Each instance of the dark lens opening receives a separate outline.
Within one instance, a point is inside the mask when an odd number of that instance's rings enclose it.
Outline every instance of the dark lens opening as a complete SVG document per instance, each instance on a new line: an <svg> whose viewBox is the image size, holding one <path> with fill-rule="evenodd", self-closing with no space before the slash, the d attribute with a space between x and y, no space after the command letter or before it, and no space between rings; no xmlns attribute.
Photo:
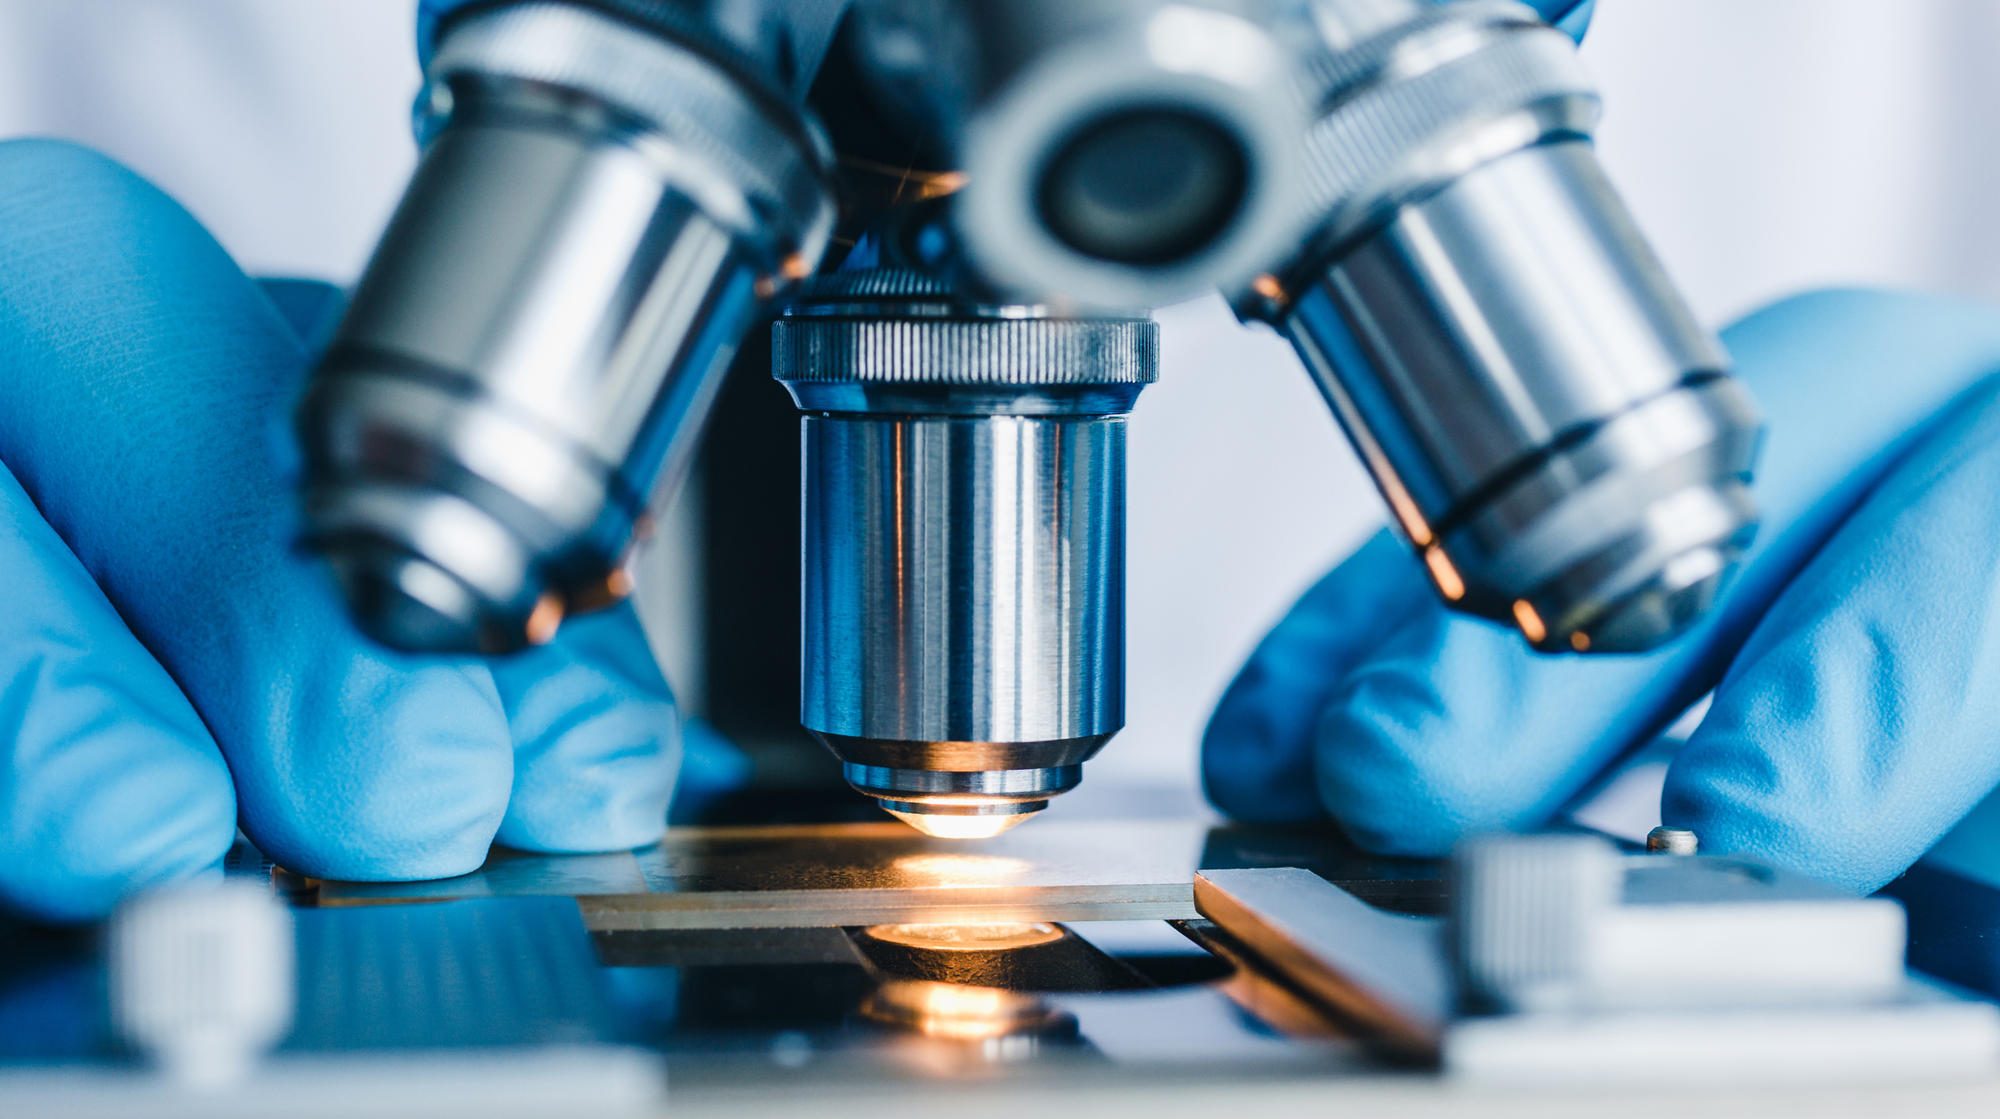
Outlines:
<svg viewBox="0 0 2000 1119"><path fill-rule="evenodd" d="M1164 265L1199 254L1224 234L1242 209L1250 179L1248 154L1237 136L1210 117L1184 109L1128 108L1099 117L1072 132L1049 158L1039 179L1036 201L1041 218L1056 237L1081 254L1117 263L1141 266Z"/></svg>

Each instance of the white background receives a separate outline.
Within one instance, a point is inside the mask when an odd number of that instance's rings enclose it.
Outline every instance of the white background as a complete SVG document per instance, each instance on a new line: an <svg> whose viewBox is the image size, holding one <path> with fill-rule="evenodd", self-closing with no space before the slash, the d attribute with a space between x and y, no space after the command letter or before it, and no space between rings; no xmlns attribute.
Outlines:
<svg viewBox="0 0 2000 1119"><path fill-rule="evenodd" d="M2000 3L1972 0L1603 0L1585 50L1609 104L1600 146L1613 175L1701 314L1717 323L1791 290L1837 283L1877 283L1955 290L2000 299L2000 223L1992 212L2000 165L1992 118L2000 108ZM411 0L0 0L0 135L63 134L108 150L189 204L251 271L350 279L359 268L412 163L407 110L417 78L410 41ZM1218 305L1198 304L1164 314L1167 361L1162 383L1141 400L1131 436L1130 728L1093 767L1093 779L1191 780L1201 722L1237 662L1292 597L1379 521L1379 512L1325 412L1286 350L1270 336L1238 329Z"/></svg>

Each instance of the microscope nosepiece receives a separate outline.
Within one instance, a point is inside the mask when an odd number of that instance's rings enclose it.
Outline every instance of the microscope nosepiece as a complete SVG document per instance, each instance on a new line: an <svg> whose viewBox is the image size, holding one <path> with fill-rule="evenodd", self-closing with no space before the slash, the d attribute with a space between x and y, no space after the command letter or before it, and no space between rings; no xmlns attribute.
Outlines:
<svg viewBox="0 0 2000 1119"><path fill-rule="evenodd" d="M613 602L629 589L620 565L648 522L648 506L674 489L736 347L772 291L816 265L833 222L828 157L812 127L762 82L757 66L675 6L541 2L469 8L442 27L419 114L425 149L411 183L310 386L298 418L306 462L304 544L327 560L361 627L390 646L432 652L507 652L549 638L565 615Z"/></svg>
<svg viewBox="0 0 2000 1119"><path fill-rule="evenodd" d="M801 722L839 758L849 784L928 834L961 837L991 836L1025 819L1080 781L1082 765L1124 724L1124 415L1157 372L1157 326L1142 317L1055 318L1041 308L967 304L924 274L888 270L837 274L808 286L773 328L773 368L803 413L803 616Z"/></svg>
<svg viewBox="0 0 2000 1119"><path fill-rule="evenodd" d="M860 0L855 17L865 70L882 101L923 125L955 159L964 184L951 198L951 224L967 262L983 286L1012 299L1125 309L1159 306L1244 281L1296 244L1302 171L1298 137L1310 120L1293 74L1282 3L1248 0Z"/></svg>
<svg viewBox="0 0 2000 1119"><path fill-rule="evenodd" d="M1241 293L1238 310L1273 323L1294 343L1447 604L1512 626L1538 649L1586 652L1643 651L1677 635L1708 610L1757 525L1749 488L1761 421L1716 338L1695 320L1601 169L1589 140L1599 104L1569 40L1517 4L1480 0L1436 6L1416 0L1316 0L1329 48L1308 67L1323 114L1306 145L1317 230L1300 258Z"/></svg>

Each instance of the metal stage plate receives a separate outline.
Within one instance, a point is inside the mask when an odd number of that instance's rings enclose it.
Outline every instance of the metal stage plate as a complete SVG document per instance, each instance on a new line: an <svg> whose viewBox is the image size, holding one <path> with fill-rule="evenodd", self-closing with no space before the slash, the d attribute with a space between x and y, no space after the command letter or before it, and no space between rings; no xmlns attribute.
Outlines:
<svg viewBox="0 0 2000 1119"><path fill-rule="evenodd" d="M1193 874L1199 867L1308 866L1378 905L1424 910L1437 890L1428 864L1363 857L1326 830L1279 831L1217 827L1199 819L1042 821L990 840L974 842L930 838L896 822L670 829L659 845L626 854L550 856L498 851L478 872L453 879L414 883L321 882L317 902L327 906L500 896L576 896L593 931L860 926L894 922L977 923L1194 919Z"/></svg>
<svg viewBox="0 0 2000 1119"><path fill-rule="evenodd" d="M577 895L589 926L596 930L818 927L907 922L969 923L1193 918L1192 870L1199 864L1207 828L1193 821L1046 823L977 844L926 837L899 823L672 829L658 846L630 853L566 857L497 852L480 871L456 879L408 884L321 883L318 896L324 906L467 897Z"/></svg>

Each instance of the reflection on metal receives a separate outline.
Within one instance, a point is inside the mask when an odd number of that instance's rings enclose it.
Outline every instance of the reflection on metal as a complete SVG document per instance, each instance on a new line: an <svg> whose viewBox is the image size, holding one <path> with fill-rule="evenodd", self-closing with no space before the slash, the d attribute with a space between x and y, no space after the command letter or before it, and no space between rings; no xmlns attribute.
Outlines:
<svg viewBox="0 0 2000 1119"><path fill-rule="evenodd" d="M1032 922L991 924L941 925L887 925L852 931L852 945L874 975L882 979L923 980L966 986L1044 993L1137 990L1154 986L1147 977L1061 926Z"/></svg>
<svg viewBox="0 0 2000 1119"><path fill-rule="evenodd" d="M1059 822L998 837L973 852L887 821L880 824L671 829L661 844L630 854L571 857L497 852L480 871L453 879L416 883L321 883L320 904L343 905L494 895L578 895L586 920L594 930L823 927L921 923L965 924L1193 918L1191 880L1207 829L1197 821L1124 821Z"/></svg>
<svg viewBox="0 0 2000 1119"><path fill-rule="evenodd" d="M1354 1032L1343 1027L1312 1002L1297 993L1278 976L1267 973L1248 951L1208 920L1173 922L1175 928L1233 969L1215 985L1230 1000L1260 1022L1286 1036L1301 1039L1348 1039Z"/></svg>
<svg viewBox="0 0 2000 1119"><path fill-rule="evenodd" d="M1046 1041L1076 1042L1077 1019L1048 1004L1044 992L1118 989L1143 980L1062 927L1034 921L968 925L894 924L855 931L855 945L880 983L858 1007L862 1018L911 1036L901 1051L906 1063L932 1075L960 1075L969 1068L1014 1062L1034 1055Z"/></svg>
<svg viewBox="0 0 2000 1119"><path fill-rule="evenodd" d="M1512 611L1521 632L1531 644L1540 644L1547 636L1547 627L1531 603L1524 599L1514 601Z"/></svg>
<svg viewBox="0 0 2000 1119"><path fill-rule="evenodd" d="M1424 560L1440 593L1449 601L1455 602L1463 598L1466 592L1464 581L1440 546L1433 543L1423 551Z"/></svg>
<svg viewBox="0 0 2000 1119"><path fill-rule="evenodd" d="M1434 1058L1452 1003L1437 921L1376 910L1315 874L1298 868L1277 869L1204 871L1195 877L1196 903L1202 914L1250 956L1335 1020L1350 1025L1391 1052L1407 1057Z"/></svg>
<svg viewBox="0 0 2000 1119"><path fill-rule="evenodd" d="M1049 944L1061 940L1064 934L1057 926L1044 923L1004 923L980 925L894 924L873 926L864 930L865 935L875 940L913 949L946 952L987 952L1015 950Z"/></svg>
<svg viewBox="0 0 2000 1119"><path fill-rule="evenodd" d="M992 838L1080 782L1083 764L1122 726L1124 665L1125 414L1156 374L1158 331L1142 314L1083 314L1041 305L991 305L921 272L883 269L843 272L811 282L772 328L772 369L802 411L802 603L801 724L840 759L845 781L886 810L932 837Z"/></svg>
<svg viewBox="0 0 2000 1119"><path fill-rule="evenodd" d="M1020 1034L1037 1034L1074 1029L1074 1020L1053 1010L1035 995L1001 989L922 980L891 980L882 984L863 1004L862 1013L872 1021L939 1039L980 1041Z"/></svg>

